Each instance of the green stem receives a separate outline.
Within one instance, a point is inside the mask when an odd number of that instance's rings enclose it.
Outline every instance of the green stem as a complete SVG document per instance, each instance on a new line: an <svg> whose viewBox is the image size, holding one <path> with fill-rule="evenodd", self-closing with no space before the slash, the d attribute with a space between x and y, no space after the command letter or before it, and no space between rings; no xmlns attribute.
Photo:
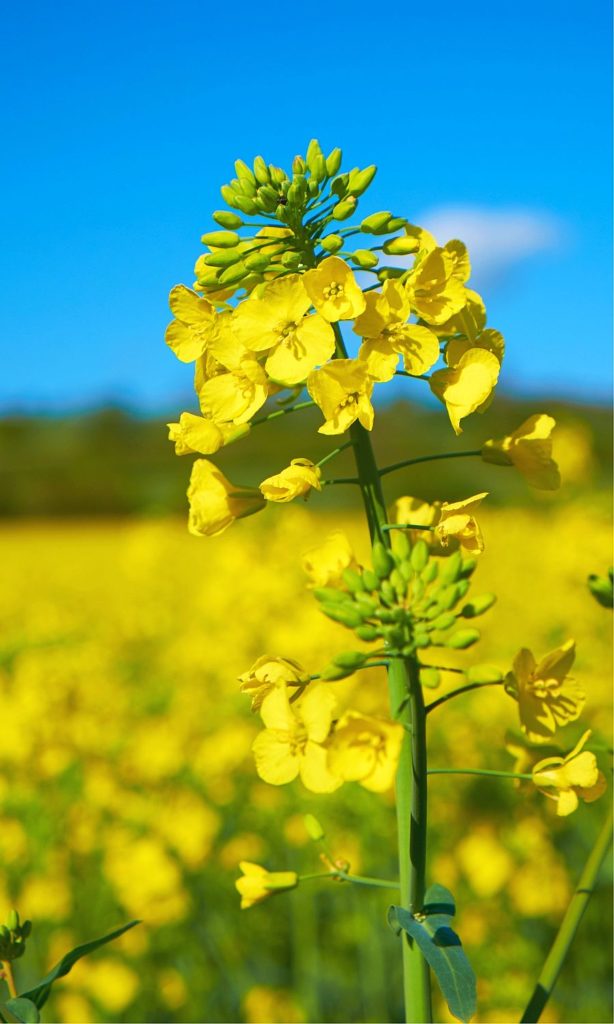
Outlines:
<svg viewBox="0 0 614 1024"><path fill-rule="evenodd" d="M332 877L337 877L345 881L359 885L391 889L399 889L399 883L384 879L380 879L368 876L362 876L350 874L340 871Z"/></svg>
<svg viewBox="0 0 614 1024"><path fill-rule="evenodd" d="M334 458L340 453L352 445L353 442L350 440L341 445L332 451L316 463L316 467L321 467Z"/></svg>
<svg viewBox="0 0 614 1024"><path fill-rule="evenodd" d="M521 1019L521 1024L537 1024L556 983L584 913L596 886L599 871L610 845L612 834L612 807L609 812L583 870L577 886L541 972L532 995Z"/></svg>
<svg viewBox="0 0 614 1024"><path fill-rule="evenodd" d="M268 422L275 419L303 409L316 406L315 402L309 400L281 409L252 421L252 427Z"/></svg>
<svg viewBox="0 0 614 1024"><path fill-rule="evenodd" d="M398 529L407 529L427 531L433 531L435 527L418 524L406 523L400 523L398 524L384 524L383 529L387 531Z"/></svg>
<svg viewBox="0 0 614 1024"><path fill-rule="evenodd" d="M325 480L321 481L321 485L324 486L339 485L360 484L360 479L357 477L350 477L346 478L338 478Z"/></svg>
<svg viewBox="0 0 614 1024"><path fill-rule="evenodd" d="M471 690L478 689L488 686L496 685L500 686L503 685L503 680L483 683L473 683L459 688L448 693L427 705L425 710L427 714L436 708L454 697ZM456 671L453 669L442 669L445 671Z"/></svg>
<svg viewBox="0 0 614 1024"><path fill-rule="evenodd" d="M532 780L532 775L525 773L517 773L499 770L479 769L433 768L435 769L428 769L428 775L442 775L446 774L453 775L471 775L497 777L515 779Z"/></svg>
<svg viewBox="0 0 614 1024"><path fill-rule="evenodd" d="M472 450L474 451L452 452L414 458L396 463L379 470L379 475L382 476L402 468L428 462L444 459L466 457L481 456L481 450Z"/></svg>
<svg viewBox="0 0 614 1024"><path fill-rule="evenodd" d="M10 994L11 998L17 998L18 994L14 978L11 961L0 961L0 966Z"/></svg>

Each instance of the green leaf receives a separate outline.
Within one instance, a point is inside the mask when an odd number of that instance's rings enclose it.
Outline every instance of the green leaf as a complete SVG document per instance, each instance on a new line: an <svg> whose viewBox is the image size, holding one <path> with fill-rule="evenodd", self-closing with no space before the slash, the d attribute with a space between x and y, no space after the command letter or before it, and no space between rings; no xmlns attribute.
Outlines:
<svg viewBox="0 0 614 1024"><path fill-rule="evenodd" d="M24 1024L39 1024L40 1016L37 1005L28 998L22 996L9 999L6 1003L6 1007L16 1019Z"/></svg>
<svg viewBox="0 0 614 1024"><path fill-rule="evenodd" d="M101 946L110 942L119 937L127 931L141 922L135 920L100 938L89 942L77 947L65 955L51 971L33 988L22 994L22 1000L31 1000L40 1010L48 998L54 982L60 978L66 976L77 961L93 952Z"/></svg>
<svg viewBox="0 0 614 1024"><path fill-rule="evenodd" d="M394 906L389 909L388 922L398 935L402 930L416 943L435 975L451 1013L465 1024L469 1021L476 1011L476 981L474 973L463 950L461 940L449 923L456 912L453 895L444 886L432 885L427 892L422 914L415 916L406 909Z"/></svg>

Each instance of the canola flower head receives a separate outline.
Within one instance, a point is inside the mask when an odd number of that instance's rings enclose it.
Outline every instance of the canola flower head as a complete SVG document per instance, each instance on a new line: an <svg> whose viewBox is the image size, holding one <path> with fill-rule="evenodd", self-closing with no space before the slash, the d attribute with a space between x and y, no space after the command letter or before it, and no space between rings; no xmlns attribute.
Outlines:
<svg viewBox="0 0 614 1024"><path fill-rule="evenodd" d="M309 579L310 587L333 587L344 588L343 573L346 569L358 570L359 566L347 537L342 531L333 531L323 543L305 552L302 557L302 566Z"/></svg>
<svg viewBox="0 0 614 1024"><path fill-rule="evenodd" d="M331 435L344 433L357 419L366 430L372 430L374 418L374 412L371 399L374 383L365 362L357 359L337 359L308 374L307 387L310 395L320 408L325 418L325 422L319 429L320 433Z"/></svg>
<svg viewBox="0 0 614 1024"><path fill-rule="evenodd" d="M317 268L307 271L304 276L304 284L311 302L319 314L330 323L354 319L365 310L365 298L356 280L352 271L342 259L336 256L329 256L320 263Z"/></svg>
<svg viewBox="0 0 614 1024"><path fill-rule="evenodd" d="M301 665L292 659L275 656L264 655L257 659L247 672L239 676L240 685L240 691L249 695L252 699L251 710L255 711L259 710L265 697L276 687L280 686L305 687L309 682L309 675Z"/></svg>
<svg viewBox="0 0 614 1024"><path fill-rule="evenodd" d="M460 421L480 408L490 397L497 383L500 367L500 363L494 354L484 349L471 347L462 355L455 367L434 372L429 381L432 392L445 404L453 429L458 436L462 431Z"/></svg>
<svg viewBox="0 0 614 1024"><path fill-rule="evenodd" d="M342 780L331 771L327 762L327 750L325 744L331 729L336 701L329 687L321 683L310 687L297 705L290 704L286 686L276 686L263 700L260 711L265 728L256 738L252 747L258 773L263 780L274 785L282 785L292 781L299 776L304 786L312 792L323 793L332 792L342 784Z"/></svg>
<svg viewBox="0 0 614 1024"><path fill-rule="evenodd" d="M175 318L167 328L165 338L167 344L182 362L192 362L204 353L215 324L215 310L209 301L183 285L178 285L172 289L169 298L169 304Z"/></svg>
<svg viewBox="0 0 614 1024"><path fill-rule="evenodd" d="M514 465L531 486L541 489L554 490L560 486L560 475L558 467L552 456L552 432L557 424L554 418L545 414L534 414L526 420L510 435L497 440L487 440L482 449L482 457L485 461L500 465Z"/></svg>
<svg viewBox="0 0 614 1024"><path fill-rule="evenodd" d="M535 765L532 771L533 782L544 795L556 801L556 812L558 816L568 816L579 806L579 799L592 803L601 796L607 787L605 777L599 769L593 752L582 750L592 731L587 730L572 751L564 757L554 757L543 759Z"/></svg>
<svg viewBox="0 0 614 1024"><path fill-rule="evenodd" d="M586 696L581 686L568 675L575 658L575 641L570 639L547 655L538 663L530 650L524 648L519 651L514 660L512 669L507 675L505 681L506 692L518 702L521 728L531 742L544 742L551 738L556 729L578 719L585 704Z"/></svg>
<svg viewBox="0 0 614 1024"><path fill-rule="evenodd" d="M293 871L277 872L270 872L260 865L246 861L242 861L239 866L242 873L241 877L235 881L235 886L241 896L241 909L247 909L261 902L276 892L286 891L295 888L299 883L298 875Z"/></svg>
<svg viewBox="0 0 614 1024"><path fill-rule="evenodd" d="M238 488L231 484L218 467L206 459L197 459L193 465L189 487L187 492L190 505L188 528L191 533L198 536L214 536L224 531L237 519L253 514L265 507L266 502L259 491L253 488Z"/></svg>
<svg viewBox="0 0 614 1024"><path fill-rule="evenodd" d="M374 792L384 792L390 789L394 783L404 732L400 724L365 715L349 709L337 722L329 743L328 762L333 772L345 781L357 781L365 788Z"/></svg>
<svg viewBox="0 0 614 1024"><path fill-rule="evenodd" d="M456 539L464 552L472 554L481 553L484 549L484 542L480 527L473 513L487 495L487 491L457 502L442 502L439 509L439 518L434 531L436 536L445 548L451 538Z"/></svg>
<svg viewBox="0 0 614 1024"><path fill-rule="evenodd" d="M267 501L271 501L283 503L288 502L297 497L303 497L306 501L312 489L321 490L321 471L312 461L302 458L292 459L290 465L277 474L267 478L260 484L260 490Z"/></svg>

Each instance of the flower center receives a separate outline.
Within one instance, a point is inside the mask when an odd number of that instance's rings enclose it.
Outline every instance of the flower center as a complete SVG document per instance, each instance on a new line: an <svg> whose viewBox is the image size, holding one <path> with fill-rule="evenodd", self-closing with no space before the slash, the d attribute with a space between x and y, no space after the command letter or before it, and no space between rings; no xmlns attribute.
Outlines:
<svg viewBox="0 0 614 1024"><path fill-rule="evenodd" d="M529 691L536 697L543 700L555 697L559 695L561 690L561 685L558 679L551 678L549 679L530 679L528 686Z"/></svg>
<svg viewBox="0 0 614 1024"><path fill-rule="evenodd" d="M324 297L328 300L336 298L344 293L344 284L337 282L333 282L329 285L324 286L323 291Z"/></svg>

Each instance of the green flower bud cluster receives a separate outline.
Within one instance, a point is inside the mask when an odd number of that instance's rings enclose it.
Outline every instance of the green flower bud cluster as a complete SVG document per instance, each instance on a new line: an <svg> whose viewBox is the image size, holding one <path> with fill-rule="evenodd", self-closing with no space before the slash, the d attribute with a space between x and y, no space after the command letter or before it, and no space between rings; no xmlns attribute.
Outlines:
<svg viewBox="0 0 614 1024"><path fill-rule="evenodd" d="M18 912L13 910L9 913L6 924L0 925L0 961L12 961L19 958L24 954L26 947L26 940L31 933L32 927L31 921L27 920L21 924Z"/></svg>
<svg viewBox="0 0 614 1024"><path fill-rule="evenodd" d="M366 642L382 641L386 655L415 656L417 651L430 647L464 650L474 645L480 638L480 632L472 626L464 626L462 620L473 619L487 611L495 602L494 594L485 594L464 602L477 559L464 557L459 550L447 558L433 557L425 540L421 539L411 546L407 533L395 532L392 550L379 541L372 548L372 567L361 571L346 569L343 574L344 589L333 587L316 588L313 592L326 616L352 630L357 638ZM326 680L340 679L365 666L373 654L351 651L337 655L321 675ZM439 680L438 670L425 668L421 672L423 685L436 686Z"/></svg>

